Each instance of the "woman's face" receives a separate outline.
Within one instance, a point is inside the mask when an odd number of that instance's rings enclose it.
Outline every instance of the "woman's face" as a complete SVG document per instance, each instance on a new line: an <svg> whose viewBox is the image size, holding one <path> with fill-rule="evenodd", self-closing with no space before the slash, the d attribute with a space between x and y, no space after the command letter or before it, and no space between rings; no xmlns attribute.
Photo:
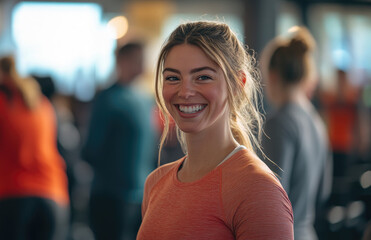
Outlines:
<svg viewBox="0 0 371 240"><path fill-rule="evenodd" d="M186 44L182 44L173 47L168 54L164 62L163 79L163 96L167 109L181 130L187 133L197 133L208 130L215 131L223 130L223 128L229 127L228 122L229 114L227 100L228 98L227 85L221 68L213 61L197 46Z"/></svg>

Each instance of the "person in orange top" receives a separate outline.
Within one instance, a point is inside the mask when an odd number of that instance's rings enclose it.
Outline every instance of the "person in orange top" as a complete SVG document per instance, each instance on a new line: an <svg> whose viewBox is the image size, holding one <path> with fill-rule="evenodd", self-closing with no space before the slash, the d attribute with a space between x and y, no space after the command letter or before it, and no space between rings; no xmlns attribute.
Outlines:
<svg viewBox="0 0 371 240"><path fill-rule="evenodd" d="M54 111L50 102L42 95L37 82L30 78L22 78L17 74L13 57L7 56L0 58L0 191L0 239L36 239L40 240L55 239L65 239L68 227L69 198L68 194L67 177L65 171L65 164L57 149L56 140L56 121Z"/></svg>
<svg viewBox="0 0 371 240"><path fill-rule="evenodd" d="M348 78L347 72L340 69L336 69L337 79L335 92L326 92L322 93L323 111L324 118L327 123L329 138L333 152L334 164L334 176L344 176L351 163L352 157L358 143L357 133L358 127L360 124L358 104L359 95L359 91L356 87L352 86Z"/></svg>
<svg viewBox="0 0 371 240"><path fill-rule="evenodd" d="M337 90L335 94L328 94L324 100L325 105L327 112L326 116L328 121L329 129L329 134L332 145L333 150L336 152L341 152L350 153L354 147L354 143L355 127L357 120L357 104L359 96L357 90L351 86L347 77L347 73L345 71L338 69L337 72Z"/></svg>
<svg viewBox="0 0 371 240"><path fill-rule="evenodd" d="M289 240L294 238L293 229L293 216L291 204L285 191L272 171L255 154L254 147L258 147L259 143L254 134L261 129L261 117L257 109L257 84L253 57L246 52L244 47L226 23L201 21L182 24L174 30L161 50L157 66L156 83L156 98L165 119L165 126L160 145L160 152L166 138L169 126L169 114L174 119L178 132L178 137L186 156L174 162L161 166L149 175L146 181L142 206L142 223L137 236L138 240L149 239L153 240L182 239L224 239L282 239Z"/></svg>

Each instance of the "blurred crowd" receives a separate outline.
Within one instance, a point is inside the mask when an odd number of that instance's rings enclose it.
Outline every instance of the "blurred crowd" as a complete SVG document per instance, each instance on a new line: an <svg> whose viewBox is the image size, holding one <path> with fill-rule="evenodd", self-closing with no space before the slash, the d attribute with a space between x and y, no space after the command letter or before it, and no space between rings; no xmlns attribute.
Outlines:
<svg viewBox="0 0 371 240"><path fill-rule="evenodd" d="M162 128L162 118L158 114L154 97L133 84L143 72L144 46L139 43L129 43L116 50L116 71L114 83L107 88L98 91L92 102L82 102L71 96L60 95L51 77L35 75L25 78L18 75L14 59L10 56L2 56L0 62L0 238L16 233L23 239L27 236L34 236L29 239L50 239L51 235L64 239L76 240L85 239L134 239L141 220L140 207L144 182L148 174L159 165L179 159L183 154L175 135L175 129L171 127L171 134L163 150L160 164L157 158L157 150ZM307 88L306 96L320 116L329 142L328 148L331 164L324 164L325 171L324 175L330 179L326 190L327 196L316 214L315 227L319 239L368 239L371 215L371 78L362 85L355 85L352 80L353 76L345 69L336 69L336 86L330 90L321 88L318 79ZM310 161L308 168L316 167Z"/></svg>

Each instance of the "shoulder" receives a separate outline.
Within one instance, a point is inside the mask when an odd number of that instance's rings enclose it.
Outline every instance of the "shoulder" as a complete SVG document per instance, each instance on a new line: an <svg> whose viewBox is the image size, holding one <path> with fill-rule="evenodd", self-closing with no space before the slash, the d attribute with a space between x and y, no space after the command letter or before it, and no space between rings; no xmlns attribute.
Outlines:
<svg viewBox="0 0 371 240"><path fill-rule="evenodd" d="M118 86L115 85L117 84L114 84L106 88L102 89L99 90L96 95L94 101L101 101L110 99L114 94L115 96L115 92L117 92Z"/></svg>
<svg viewBox="0 0 371 240"><path fill-rule="evenodd" d="M229 165L223 169L222 178L222 193L224 201L227 205L240 205L241 203L256 204L263 207L273 203L282 204L287 211L291 208L291 204L286 193L277 177L275 175L264 162L257 157L256 154L248 150L242 150L236 154L235 159L230 159Z"/></svg>
<svg viewBox="0 0 371 240"><path fill-rule="evenodd" d="M268 117L266 122L264 126L264 130L268 137L279 135L280 136L295 137L298 131L300 131L300 121L302 116L304 112L297 106L293 104L289 104L284 106L276 112Z"/></svg>
<svg viewBox="0 0 371 240"><path fill-rule="evenodd" d="M94 108L100 110L98 111L113 112L111 111L118 112L125 112L129 111L127 107L131 107L131 104L128 104L127 98L128 98L124 92L125 92L124 88L120 86L117 84L113 84L113 85L109 87L98 92L95 97L93 103Z"/></svg>
<svg viewBox="0 0 371 240"><path fill-rule="evenodd" d="M241 150L235 158L223 169L222 186L222 202L227 224L234 230L236 235L243 239L248 236L255 236L260 239L270 239L284 228L287 236L291 236L293 220L292 206L285 191L279 181L268 167L253 153L247 150ZM288 237L284 239L292 239Z"/></svg>
<svg viewBox="0 0 371 240"><path fill-rule="evenodd" d="M311 104L308 106L309 110L308 110L311 117L314 125L323 136L325 138L327 138L326 132L327 134L327 132L325 123L322 118L318 112L312 104Z"/></svg>
<svg viewBox="0 0 371 240"><path fill-rule="evenodd" d="M174 170L174 168L178 167L183 158L176 161L166 164L163 165L159 167L149 174L146 180L145 184L145 188L147 193L151 192L151 191L156 184L158 183L173 170Z"/></svg>
<svg viewBox="0 0 371 240"><path fill-rule="evenodd" d="M228 161L226 165L223 169L223 185L230 185L239 186L244 189L249 188L256 188L257 184L266 183L273 185L281 186L278 180L274 174L264 162L253 152L249 150L245 149L238 152ZM266 185L262 184L263 189Z"/></svg>
<svg viewBox="0 0 371 240"><path fill-rule="evenodd" d="M41 96L39 108L38 108L39 110L47 112L54 115L55 113L54 107L48 98L44 96Z"/></svg>
<svg viewBox="0 0 371 240"><path fill-rule="evenodd" d="M107 102L111 94L110 93L110 89L106 89L102 90L99 90L94 97L92 104L94 108L102 108Z"/></svg>

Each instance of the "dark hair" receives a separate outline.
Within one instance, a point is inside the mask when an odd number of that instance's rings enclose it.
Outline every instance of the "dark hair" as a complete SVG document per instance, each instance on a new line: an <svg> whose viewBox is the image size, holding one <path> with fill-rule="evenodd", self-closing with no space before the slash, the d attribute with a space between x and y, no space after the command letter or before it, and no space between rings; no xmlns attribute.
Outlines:
<svg viewBox="0 0 371 240"><path fill-rule="evenodd" d="M123 45L116 50L116 57L117 59L123 56L125 56L130 55L133 51L138 50L144 49L143 48L143 44L142 44L138 42L131 42L124 45Z"/></svg>
<svg viewBox="0 0 371 240"><path fill-rule="evenodd" d="M41 90L42 93L49 99L51 99L54 95L56 92L56 90L53 78L50 76L39 76L34 74L30 76L32 76L40 86Z"/></svg>
<svg viewBox="0 0 371 240"><path fill-rule="evenodd" d="M18 92L20 93L24 103L27 108L31 110L35 108L38 104L40 100L40 88L33 78L23 78L18 75L14 58L11 54L10 56L5 56L0 58L0 71L10 79L12 83L16 87ZM0 90L4 93L11 104L14 93L7 86L3 86Z"/></svg>
<svg viewBox="0 0 371 240"><path fill-rule="evenodd" d="M11 56L5 56L0 59L0 70L4 73L9 75L15 69L15 65L14 58Z"/></svg>
<svg viewBox="0 0 371 240"><path fill-rule="evenodd" d="M287 42L278 46L273 52L270 59L269 64L269 70L272 70L278 73L284 83L288 84L294 84L299 82L305 78L310 70L311 70L309 60L309 53L311 53L314 48L314 41L312 37L309 32L304 28L298 28L294 33L292 38Z"/></svg>

